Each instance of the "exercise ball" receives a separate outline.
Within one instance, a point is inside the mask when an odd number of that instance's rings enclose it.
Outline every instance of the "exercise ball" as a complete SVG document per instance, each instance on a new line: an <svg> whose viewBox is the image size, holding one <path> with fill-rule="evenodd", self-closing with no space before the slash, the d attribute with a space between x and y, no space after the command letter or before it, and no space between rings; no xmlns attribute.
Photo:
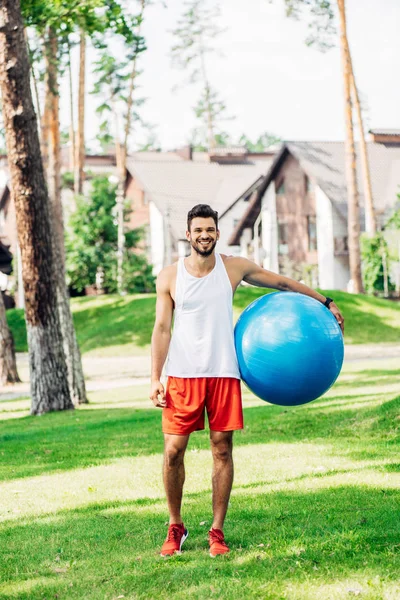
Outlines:
<svg viewBox="0 0 400 600"><path fill-rule="evenodd" d="M253 302L243 311L235 327L235 343L241 377L249 389L262 400L278 405L293 406L307 403L323 395L335 382L341 370L344 354L344 346L342 332L335 318L328 308L313 298L293 292L277 292L264 295Z"/></svg>

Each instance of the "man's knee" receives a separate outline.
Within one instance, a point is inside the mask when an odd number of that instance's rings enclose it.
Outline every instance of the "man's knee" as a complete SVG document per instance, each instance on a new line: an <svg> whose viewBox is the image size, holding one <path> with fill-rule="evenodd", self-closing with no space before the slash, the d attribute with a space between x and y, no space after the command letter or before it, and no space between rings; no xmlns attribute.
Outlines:
<svg viewBox="0 0 400 600"><path fill-rule="evenodd" d="M164 455L165 459L165 463L168 468L173 468L182 464L184 459L185 449L177 446L172 445L168 445L165 449Z"/></svg>
<svg viewBox="0 0 400 600"><path fill-rule="evenodd" d="M214 460L222 462L227 462L231 460L232 456L232 437L222 437L211 439L211 447Z"/></svg>

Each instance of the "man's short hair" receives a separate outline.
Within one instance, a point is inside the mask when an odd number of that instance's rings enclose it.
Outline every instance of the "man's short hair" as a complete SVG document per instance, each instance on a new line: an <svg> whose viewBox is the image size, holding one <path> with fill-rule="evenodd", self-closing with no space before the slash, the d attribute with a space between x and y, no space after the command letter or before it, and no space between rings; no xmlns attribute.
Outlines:
<svg viewBox="0 0 400 600"><path fill-rule="evenodd" d="M218 212L214 211L209 205L203 204L198 204L191 209L188 213L187 218L187 229L189 232L192 220L197 217L207 218L212 217L218 230Z"/></svg>

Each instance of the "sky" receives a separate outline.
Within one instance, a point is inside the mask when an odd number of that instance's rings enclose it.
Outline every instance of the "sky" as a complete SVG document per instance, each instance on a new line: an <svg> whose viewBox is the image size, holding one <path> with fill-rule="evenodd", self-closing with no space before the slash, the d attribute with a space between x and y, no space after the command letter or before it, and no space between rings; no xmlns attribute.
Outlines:
<svg viewBox="0 0 400 600"><path fill-rule="evenodd" d="M226 122L224 128L236 139L244 132L251 140L266 131L274 133L286 140L340 140L344 138L344 114L340 52L338 46L324 54L304 44L308 34L307 20L297 21L285 17L283 0L220 0L221 13L220 24L226 30L214 41L219 53L208 59L207 66L210 80L227 106L227 113L234 118ZM367 128L400 128L400 37L397 32L400 21L400 0L346 0L348 32L357 84L367 108ZM146 9L143 31L148 50L140 57L140 95L147 99L141 110L142 119L152 124L162 149L167 150L183 146L190 138L190 132L197 125L193 110L200 93L200 86L185 83L185 74L171 65L170 51L174 41L172 31L184 9L184 0L168 0L166 9L159 0ZM87 97L86 138L93 138L98 126L94 96ZM69 111L66 93L62 100L62 126L68 126ZM95 53L90 49L87 68L88 88L92 86L92 62ZM73 71L75 78L78 72L76 55ZM143 142L143 135L137 131L136 138ZM210 6L215 0L208 0Z"/></svg>

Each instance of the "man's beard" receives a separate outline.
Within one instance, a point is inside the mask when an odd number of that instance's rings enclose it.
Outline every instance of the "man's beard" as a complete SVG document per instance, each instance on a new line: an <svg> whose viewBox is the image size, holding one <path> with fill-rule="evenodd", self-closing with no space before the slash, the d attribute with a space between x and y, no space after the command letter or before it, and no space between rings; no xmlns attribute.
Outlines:
<svg viewBox="0 0 400 600"><path fill-rule="evenodd" d="M213 252L215 248L217 241L218 240L211 241L210 246L209 248L205 249L202 248L202 247L191 240L190 239L190 244L197 254L203 257L207 257L211 255Z"/></svg>

